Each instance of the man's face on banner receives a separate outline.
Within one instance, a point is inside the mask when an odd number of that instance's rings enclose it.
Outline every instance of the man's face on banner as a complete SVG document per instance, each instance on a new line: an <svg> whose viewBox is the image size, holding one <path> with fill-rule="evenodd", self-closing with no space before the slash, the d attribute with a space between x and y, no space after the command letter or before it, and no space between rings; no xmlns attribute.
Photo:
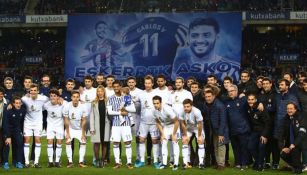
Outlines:
<svg viewBox="0 0 307 175"><path fill-rule="evenodd" d="M96 29L96 34L99 38L104 39L106 38L107 29L107 25L106 25L102 23L98 25Z"/></svg>
<svg viewBox="0 0 307 175"><path fill-rule="evenodd" d="M218 36L216 32L215 31L213 26L205 25L198 25L200 26L196 26L190 29L189 36L189 42L191 50L193 51L196 56L201 57L208 55L214 48L216 40Z"/></svg>

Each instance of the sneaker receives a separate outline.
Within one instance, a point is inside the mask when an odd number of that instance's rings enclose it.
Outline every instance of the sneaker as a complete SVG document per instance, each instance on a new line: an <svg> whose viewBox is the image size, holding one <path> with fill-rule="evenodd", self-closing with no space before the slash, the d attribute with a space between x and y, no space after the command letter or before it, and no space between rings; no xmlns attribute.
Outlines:
<svg viewBox="0 0 307 175"><path fill-rule="evenodd" d="M183 169L191 169L192 167L193 166L189 164L191 163L188 163L183 165Z"/></svg>
<svg viewBox="0 0 307 175"><path fill-rule="evenodd" d="M50 168L54 167L54 166L53 162L48 162L48 163L47 167Z"/></svg>
<svg viewBox="0 0 307 175"><path fill-rule="evenodd" d="M241 165L236 165L235 168L237 169L241 169Z"/></svg>
<svg viewBox="0 0 307 175"><path fill-rule="evenodd" d="M151 160L152 162L151 158L152 157L147 157L147 165L151 165Z"/></svg>
<svg viewBox="0 0 307 175"><path fill-rule="evenodd" d="M24 168L25 167L26 168L30 168L30 164L25 164Z"/></svg>
<svg viewBox="0 0 307 175"><path fill-rule="evenodd" d="M178 165L173 165L172 171L173 170L174 171L178 170Z"/></svg>
<svg viewBox="0 0 307 175"><path fill-rule="evenodd" d="M301 174L302 173L302 169L300 168L295 168L293 171L294 174Z"/></svg>
<svg viewBox="0 0 307 175"><path fill-rule="evenodd" d="M67 168L73 168L74 166L75 165L71 162L70 161L67 165Z"/></svg>
<svg viewBox="0 0 307 175"><path fill-rule="evenodd" d="M270 169L271 167L270 163L265 163L264 165L264 169Z"/></svg>
<svg viewBox="0 0 307 175"><path fill-rule="evenodd" d="M307 171L307 166L305 166L302 171L305 172Z"/></svg>
<svg viewBox="0 0 307 175"><path fill-rule="evenodd" d="M134 168L132 164L130 162L128 165L127 163L127 168L130 170Z"/></svg>
<svg viewBox="0 0 307 175"><path fill-rule="evenodd" d="M9 170L9 165L7 161L6 163L4 163L3 167L5 170Z"/></svg>
<svg viewBox="0 0 307 175"><path fill-rule="evenodd" d="M277 164L273 164L272 167L273 170L278 170L279 169L279 165Z"/></svg>
<svg viewBox="0 0 307 175"><path fill-rule="evenodd" d="M86 168L88 166L86 165L82 162L80 162L79 165L79 167L84 168Z"/></svg>
<svg viewBox="0 0 307 175"><path fill-rule="evenodd" d="M23 169L24 167L22 163L21 162L17 162L16 164L16 168L19 169Z"/></svg>
<svg viewBox="0 0 307 175"><path fill-rule="evenodd" d="M260 172L264 171L264 167L262 166L258 166L256 171Z"/></svg>
<svg viewBox="0 0 307 175"><path fill-rule="evenodd" d="M34 164L34 168L42 168L42 167L39 163L35 163L37 164Z"/></svg>
<svg viewBox="0 0 307 175"><path fill-rule="evenodd" d="M174 162L170 161L169 163L169 167L172 168L174 164Z"/></svg>
<svg viewBox="0 0 307 175"><path fill-rule="evenodd" d="M61 164L59 162L55 162L54 167L59 168L61 168Z"/></svg>
<svg viewBox="0 0 307 175"><path fill-rule="evenodd" d="M225 168L225 166L219 165L218 165L216 169L219 170L224 170Z"/></svg>
<svg viewBox="0 0 307 175"><path fill-rule="evenodd" d="M165 165L161 164L159 168L160 169L166 169L167 167L167 165Z"/></svg>
<svg viewBox="0 0 307 175"><path fill-rule="evenodd" d="M241 169L239 170L243 171L249 168L247 167L249 166L241 166Z"/></svg>
<svg viewBox="0 0 307 175"><path fill-rule="evenodd" d="M160 163L156 162L153 164L153 165L155 169L160 169Z"/></svg>
<svg viewBox="0 0 307 175"><path fill-rule="evenodd" d="M100 166L100 161L99 160L95 160L93 163L93 166L97 168L101 167Z"/></svg>
<svg viewBox="0 0 307 175"><path fill-rule="evenodd" d="M230 165L229 161L225 161L225 167L230 167Z"/></svg>
<svg viewBox="0 0 307 175"><path fill-rule="evenodd" d="M113 168L114 169L119 169L121 166L122 165L118 163L117 162Z"/></svg>
<svg viewBox="0 0 307 175"><path fill-rule="evenodd" d="M203 164L199 164L199 169L205 169L205 165Z"/></svg>
<svg viewBox="0 0 307 175"><path fill-rule="evenodd" d="M134 167L139 168L145 166L145 162L139 162L135 164Z"/></svg>

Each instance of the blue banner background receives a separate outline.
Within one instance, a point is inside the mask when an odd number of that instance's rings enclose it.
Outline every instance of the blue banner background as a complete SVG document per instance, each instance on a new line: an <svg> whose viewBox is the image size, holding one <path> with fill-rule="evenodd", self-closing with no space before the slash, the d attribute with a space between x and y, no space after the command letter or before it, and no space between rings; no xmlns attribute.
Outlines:
<svg viewBox="0 0 307 175"><path fill-rule="evenodd" d="M115 75L117 79L123 79L130 75L140 77L149 74L156 75L161 73L172 79L179 75L184 77L193 76L197 78L204 79L208 75L214 73L221 79L227 75L232 76L236 82L239 78L239 74L241 55L241 37L242 17L241 13L160 13L154 14L133 13L129 14L70 15L68 18L67 37L66 41L65 78L75 78L80 81L87 74L95 75L100 72L106 75L111 74ZM196 62L191 47L189 32L189 24L197 18L212 18L217 21L220 31L214 43L209 60L198 57ZM95 26L99 28L101 37L108 38L104 40L100 38ZM208 47L208 42L201 43Z"/></svg>

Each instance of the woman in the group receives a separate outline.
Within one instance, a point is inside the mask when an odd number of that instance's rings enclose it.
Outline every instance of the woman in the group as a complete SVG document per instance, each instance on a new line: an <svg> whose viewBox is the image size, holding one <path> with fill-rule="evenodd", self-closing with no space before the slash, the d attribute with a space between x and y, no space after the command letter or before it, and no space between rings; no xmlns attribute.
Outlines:
<svg viewBox="0 0 307 175"><path fill-rule="evenodd" d="M90 123L91 141L94 145L94 154L96 159L95 166L98 167L103 167L104 165L104 161L106 157L107 146L109 141L110 141L110 134L111 124L107 116L106 111L106 103L107 101L106 96L105 89L103 86L99 85L96 92L97 92L96 99L93 101L92 106L90 117ZM102 156L100 160L99 158L100 146L101 145Z"/></svg>

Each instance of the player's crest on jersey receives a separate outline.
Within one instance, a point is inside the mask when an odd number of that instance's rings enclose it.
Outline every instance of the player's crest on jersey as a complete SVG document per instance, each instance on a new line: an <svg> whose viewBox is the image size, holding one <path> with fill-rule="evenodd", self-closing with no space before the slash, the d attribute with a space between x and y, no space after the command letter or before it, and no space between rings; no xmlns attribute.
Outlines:
<svg viewBox="0 0 307 175"><path fill-rule="evenodd" d="M85 101L88 102L90 101L90 98L89 100L88 95L85 95Z"/></svg>
<svg viewBox="0 0 307 175"><path fill-rule="evenodd" d="M32 104L30 108L32 110L30 111L35 111L35 108Z"/></svg>
<svg viewBox="0 0 307 175"><path fill-rule="evenodd" d="M145 108L149 108L150 107L147 100L145 102Z"/></svg>
<svg viewBox="0 0 307 175"><path fill-rule="evenodd" d="M76 119L75 114L73 112L71 115L71 119Z"/></svg>
<svg viewBox="0 0 307 175"><path fill-rule="evenodd" d="M178 103L179 103L179 99L177 95L175 97L175 102Z"/></svg>
<svg viewBox="0 0 307 175"><path fill-rule="evenodd" d="M55 112L51 112L51 117L53 118L57 117L56 116Z"/></svg>

